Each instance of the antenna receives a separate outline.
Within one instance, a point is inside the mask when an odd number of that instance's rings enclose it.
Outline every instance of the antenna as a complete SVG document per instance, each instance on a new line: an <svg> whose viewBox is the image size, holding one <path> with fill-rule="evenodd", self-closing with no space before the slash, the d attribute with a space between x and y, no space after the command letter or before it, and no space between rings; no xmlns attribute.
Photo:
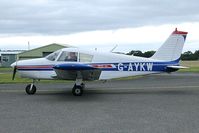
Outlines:
<svg viewBox="0 0 199 133"><path fill-rule="evenodd" d="M28 40L28 50L30 50L30 44Z"/></svg>
<svg viewBox="0 0 199 133"><path fill-rule="evenodd" d="M112 52L119 46L117 44L109 51Z"/></svg>

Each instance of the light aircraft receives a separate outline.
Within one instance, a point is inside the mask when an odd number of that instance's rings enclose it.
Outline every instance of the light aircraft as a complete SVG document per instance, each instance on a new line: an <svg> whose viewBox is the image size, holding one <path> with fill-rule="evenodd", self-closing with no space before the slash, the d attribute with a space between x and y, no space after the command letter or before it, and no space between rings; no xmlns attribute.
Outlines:
<svg viewBox="0 0 199 133"><path fill-rule="evenodd" d="M74 86L72 90L73 95L77 96L81 96L85 87L85 81L104 80L138 75L142 75L159 73L166 72L168 73L173 72L185 67L179 65L180 58L181 54L188 32L180 31L176 28L164 43L151 58L147 58L111 53L113 52L107 53L95 51L89 51L81 50L77 48L65 48L57 51L43 58L32 59L26 60L21 60L16 62L11 65L14 69L13 74L13 80L17 71L22 78L33 79L33 82L26 87L27 94L35 94L36 90L36 86L34 84L36 80L54 79L67 80L75 80Z"/></svg>

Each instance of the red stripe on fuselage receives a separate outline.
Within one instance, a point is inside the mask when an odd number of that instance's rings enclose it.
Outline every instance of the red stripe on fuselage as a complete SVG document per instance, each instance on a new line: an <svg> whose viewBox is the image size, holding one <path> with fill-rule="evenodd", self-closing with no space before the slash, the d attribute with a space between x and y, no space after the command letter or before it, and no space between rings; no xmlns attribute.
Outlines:
<svg viewBox="0 0 199 133"><path fill-rule="evenodd" d="M91 65L95 68L113 68L111 64L93 64Z"/></svg>
<svg viewBox="0 0 199 133"><path fill-rule="evenodd" d="M54 66L50 66L46 65L47 66L17 66L17 69L29 69L42 68L52 68Z"/></svg>

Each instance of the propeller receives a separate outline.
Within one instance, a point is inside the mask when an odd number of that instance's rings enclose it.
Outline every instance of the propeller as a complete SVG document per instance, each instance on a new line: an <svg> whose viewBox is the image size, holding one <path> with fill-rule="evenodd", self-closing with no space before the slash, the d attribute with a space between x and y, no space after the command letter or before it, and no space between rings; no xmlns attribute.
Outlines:
<svg viewBox="0 0 199 133"><path fill-rule="evenodd" d="M15 77L17 70L17 66L14 66L12 79L13 81L15 78Z"/></svg>
<svg viewBox="0 0 199 133"><path fill-rule="evenodd" d="M17 70L18 58L18 54L16 57L16 62L15 62L12 64L10 65L13 67L13 71L12 80L16 79L15 78L15 77Z"/></svg>

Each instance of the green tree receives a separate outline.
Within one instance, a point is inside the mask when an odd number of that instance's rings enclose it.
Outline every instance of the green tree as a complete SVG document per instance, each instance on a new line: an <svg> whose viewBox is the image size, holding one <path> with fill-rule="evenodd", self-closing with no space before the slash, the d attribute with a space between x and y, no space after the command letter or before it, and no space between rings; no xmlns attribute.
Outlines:
<svg viewBox="0 0 199 133"><path fill-rule="evenodd" d="M182 54L181 55L181 59L184 60L199 60L199 50L196 50L194 53L190 51L187 51ZM127 54L127 55L131 55L143 57L147 57L148 58L154 55L155 51L147 51L143 53L142 51L138 50L133 50L128 53Z"/></svg>
<svg viewBox="0 0 199 133"><path fill-rule="evenodd" d="M142 51L138 50L133 50L128 53L126 54L128 55L141 56L142 58L143 54Z"/></svg>
<svg viewBox="0 0 199 133"><path fill-rule="evenodd" d="M186 51L188 52L184 52L181 56L181 59L184 60L197 60L197 57L190 51Z"/></svg>
<svg viewBox="0 0 199 133"><path fill-rule="evenodd" d="M194 53L195 58L198 60L199 60L199 50L196 50Z"/></svg>
<svg viewBox="0 0 199 133"><path fill-rule="evenodd" d="M144 52L142 57L147 57L148 58L152 56L153 56L156 51L148 51Z"/></svg>
<svg viewBox="0 0 199 133"><path fill-rule="evenodd" d="M147 58L152 56L155 52L156 51L147 51L143 53L142 51L138 50L133 50L128 53L127 54L127 55L131 55L143 57L147 57Z"/></svg>

